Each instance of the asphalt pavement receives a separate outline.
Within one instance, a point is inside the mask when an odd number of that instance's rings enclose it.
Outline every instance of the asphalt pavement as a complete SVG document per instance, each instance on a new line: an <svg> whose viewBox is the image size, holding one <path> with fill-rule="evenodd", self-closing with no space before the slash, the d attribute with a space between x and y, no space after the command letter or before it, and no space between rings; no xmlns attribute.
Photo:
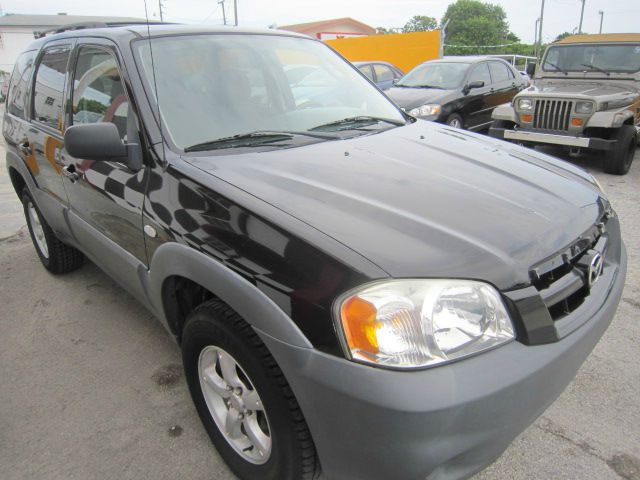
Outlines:
<svg viewBox="0 0 640 480"><path fill-rule="evenodd" d="M4 165L4 151L0 151L0 478L5 480L174 479L228 480L234 478L211 445L192 406L182 372L179 349L151 314L91 263L66 276L53 277L40 265L25 228L20 205L10 186ZM508 450L474 480L566 479L599 480L615 479L640 480L640 153L627 176L619 177L602 173L597 158L574 160L596 176L607 192L620 217L629 256L629 270L623 298L612 325L565 392L533 425L520 435Z"/></svg>

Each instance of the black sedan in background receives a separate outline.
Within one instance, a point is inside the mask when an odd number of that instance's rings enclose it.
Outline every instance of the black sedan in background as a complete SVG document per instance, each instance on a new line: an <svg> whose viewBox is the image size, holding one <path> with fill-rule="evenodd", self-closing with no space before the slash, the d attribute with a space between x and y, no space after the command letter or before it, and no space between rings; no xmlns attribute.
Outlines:
<svg viewBox="0 0 640 480"><path fill-rule="evenodd" d="M508 63L503 60L495 58L474 56L472 57L448 57L423 63L415 67L386 92L387 96L405 111L415 117L447 124L453 127L478 131L488 129L492 122L491 114L494 108L501 104L510 102L516 94L527 86L526 80Z"/></svg>

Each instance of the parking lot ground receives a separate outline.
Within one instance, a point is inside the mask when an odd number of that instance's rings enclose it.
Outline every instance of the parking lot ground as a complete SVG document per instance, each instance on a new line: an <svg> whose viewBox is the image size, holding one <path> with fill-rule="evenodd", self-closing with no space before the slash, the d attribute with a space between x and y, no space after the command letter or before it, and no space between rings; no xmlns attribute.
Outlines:
<svg viewBox="0 0 640 480"><path fill-rule="evenodd" d="M3 480L48 479L156 479L225 480L234 478L209 442L193 408L182 373L179 350L153 316L91 263L71 274L55 278L41 267L25 229L13 228L13 235L0 240L0 476ZM595 158L575 161L598 177L620 216L629 256L627 284L614 322L565 393L492 465L474 480L565 479L598 480L615 479L640 480L640 153L627 176L619 177L603 174ZM0 151L0 171L4 172L4 153Z"/></svg>

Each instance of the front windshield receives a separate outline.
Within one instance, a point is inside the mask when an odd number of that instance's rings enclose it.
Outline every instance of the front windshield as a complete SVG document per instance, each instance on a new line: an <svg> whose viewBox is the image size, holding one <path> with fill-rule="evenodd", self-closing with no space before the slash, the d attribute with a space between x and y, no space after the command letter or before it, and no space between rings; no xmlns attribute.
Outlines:
<svg viewBox="0 0 640 480"><path fill-rule="evenodd" d="M422 64L416 67L404 76L396 85L408 87L429 87L445 89L454 89L459 87L462 83L469 65L468 63L457 63L435 62Z"/></svg>
<svg viewBox="0 0 640 480"><path fill-rule="evenodd" d="M382 127L387 128L406 122L401 112L382 94L369 84L359 73L322 43L312 40L272 35L205 34L152 38L153 63L148 39L136 41L135 51L148 87L153 90L157 88L157 99L164 125L174 144L181 149L218 139L256 132L272 132L287 131L306 132L312 129L346 119L371 117L389 120ZM353 134L363 134L361 130L354 129Z"/></svg>
<svg viewBox="0 0 640 480"><path fill-rule="evenodd" d="M547 51L542 67L545 72L579 72L603 70L607 72L631 73L640 71L640 44L584 44L551 46Z"/></svg>

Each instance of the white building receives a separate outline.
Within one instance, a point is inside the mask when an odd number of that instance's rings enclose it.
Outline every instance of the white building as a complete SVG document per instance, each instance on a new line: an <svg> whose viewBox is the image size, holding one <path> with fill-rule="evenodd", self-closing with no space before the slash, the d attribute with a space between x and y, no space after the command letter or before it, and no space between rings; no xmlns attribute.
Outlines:
<svg viewBox="0 0 640 480"><path fill-rule="evenodd" d="M5 76L12 72L15 61L28 44L34 40L34 33L62 27L70 24L85 23L136 23L145 22L144 19L128 17L112 17L68 15L64 14L50 15L7 14L0 17L0 72L5 72ZM4 74L0 73L1 82Z"/></svg>

